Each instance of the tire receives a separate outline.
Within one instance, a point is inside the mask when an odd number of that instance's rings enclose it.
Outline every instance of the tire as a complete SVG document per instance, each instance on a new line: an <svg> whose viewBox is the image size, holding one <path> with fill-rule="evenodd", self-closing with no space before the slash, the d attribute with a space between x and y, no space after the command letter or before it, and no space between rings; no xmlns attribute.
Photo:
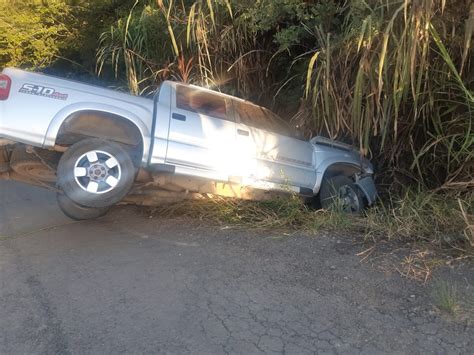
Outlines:
<svg viewBox="0 0 474 355"><path fill-rule="evenodd" d="M320 203L322 208L328 210L336 210L348 213L358 214L362 212L364 208L364 200L360 190L353 182L353 180L346 176L340 175L339 175L328 178L324 178L321 187L319 195Z"/></svg>
<svg viewBox="0 0 474 355"><path fill-rule="evenodd" d="M93 208L87 207L82 206L77 204L64 194L62 193L57 193L57 201L58 205L63 213L68 217L74 220L85 220L98 218L103 216L109 211L110 207Z"/></svg>
<svg viewBox="0 0 474 355"><path fill-rule="evenodd" d="M79 205L87 207L108 207L122 200L130 190L135 180L136 169L128 152L118 143L92 138L80 141L69 148L60 159L57 172L59 186L70 199Z"/></svg>

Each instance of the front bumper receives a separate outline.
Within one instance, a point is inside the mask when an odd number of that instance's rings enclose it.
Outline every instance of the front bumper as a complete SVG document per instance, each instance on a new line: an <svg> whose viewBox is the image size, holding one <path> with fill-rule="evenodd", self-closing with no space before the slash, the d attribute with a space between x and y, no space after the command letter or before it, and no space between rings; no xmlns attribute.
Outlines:
<svg viewBox="0 0 474 355"><path fill-rule="evenodd" d="M366 176L358 179L355 183L361 190L366 198L369 206L375 203L377 196L377 192L375 184L372 176Z"/></svg>

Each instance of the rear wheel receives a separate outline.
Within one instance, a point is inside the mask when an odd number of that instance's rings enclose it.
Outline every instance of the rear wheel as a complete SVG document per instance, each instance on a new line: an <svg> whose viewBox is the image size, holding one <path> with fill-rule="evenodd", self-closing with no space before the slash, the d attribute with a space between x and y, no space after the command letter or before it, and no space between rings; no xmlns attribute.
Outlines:
<svg viewBox="0 0 474 355"><path fill-rule="evenodd" d="M91 138L79 142L71 146L63 155L60 160L57 173L59 186L70 199L81 206L90 207L107 207L119 202L130 191L135 179L136 169L131 158L126 149L117 143Z"/></svg>
<svg viewBox="0 0 474 355"><path fill-rule="evenodd" d="M321 187L319 196L321 207L325 209L341 211L347 213L359 213L363 211L364 207L364 200L360 191L360 190L348 176L338 175L328 178L324 178Z"/></svg>
<svg viewBox="0 0 474 355"><path fill-rule="evenodd" d="M76 220L82 220L93 219L101 217L105 215L108 211L110 207L94 208L82 206L78 204L73 201L63 193L57 193L57 199L58 205L63 213L70 218Z"/></svg>

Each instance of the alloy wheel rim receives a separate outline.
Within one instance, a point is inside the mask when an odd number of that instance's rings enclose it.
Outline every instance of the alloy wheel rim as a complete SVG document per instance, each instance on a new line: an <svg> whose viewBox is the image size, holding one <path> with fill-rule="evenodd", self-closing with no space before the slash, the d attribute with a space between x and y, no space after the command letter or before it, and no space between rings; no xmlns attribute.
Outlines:
<svg viewBox="0 0 474 355"><path fill-rule="evenodd" d="M356 192L351 186L345 185L339 188L339 199L341 200L342 204L342 208L345 212L349 212L351 213L359 211L360 208L359 199Z"/></svg>
<svg viewBox="0 0 474 355"><path fill-rule="evenodd" d="M111 191L117 186L122 176L121 167L117 159L111 154L107 152L99 150L91 150L78 158L74 166L74 177L76 182L82 190L92 194L103 194Z"/></svg>

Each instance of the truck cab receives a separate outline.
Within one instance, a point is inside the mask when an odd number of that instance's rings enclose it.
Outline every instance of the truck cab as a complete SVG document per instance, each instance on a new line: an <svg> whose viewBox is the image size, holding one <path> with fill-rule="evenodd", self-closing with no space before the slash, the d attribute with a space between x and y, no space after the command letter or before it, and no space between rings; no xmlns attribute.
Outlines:
<svg viewBox="0 0 474 355"><path fill-rule="evenodd" d="M237 98L198 87L171 82L164 82L155 100L156 120L149 165L152 170L171 169L175 174L197 176L219 181L238 182L244 185L259 188L275 189L283 186L297 192L312 193L316 179L314 150L310 142L298 138L289 126L267 109Z"/></svg>

